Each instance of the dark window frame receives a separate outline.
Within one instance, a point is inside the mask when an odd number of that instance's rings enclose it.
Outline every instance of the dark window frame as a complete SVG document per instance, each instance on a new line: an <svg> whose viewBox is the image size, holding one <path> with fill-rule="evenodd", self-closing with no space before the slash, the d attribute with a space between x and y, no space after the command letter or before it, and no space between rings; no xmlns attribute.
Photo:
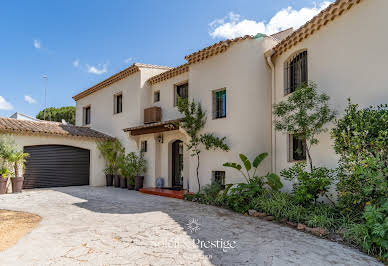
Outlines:
<svg viewBox="0 0 388 266"><path fill-rule="evenodd" d="M226 118L227 114L227 99L226 88L221 89L217 90L216 90L212 92L213 110L213 119L217 119Z"/></svg>
<svg viewBox="0 0 388 266"><path fill-rule="evenodd" d="M153 101L154 103L159 102L160 102L160 90L156 91L154 91L154 97Z"/></svg>
<svg viewBox="0 0 388 266"><path fill-rule="evenodd" d="M83 125L90 125L91 123L91 107L90 105L83 108Z"/></svg>
<svg viewBox="0 0 388 266"><path fill-rule="evenodd" d="M293 92L300 86L308 82L308 56L307 49L299 52L288 60L285 64L284 69L284 95L287 95Z"/></svg>
<svg viewBox="0 0 388 266"><path fill-rule="evenodd" d="M114 95L114 114L117 114L122 113L123 103L122 99L123 99L122 93L117 93L119 94Z"/></svg>
<svg viewBox="0 0 388 266"><path fill-rule="evenodd" d="M147 140L143 140L142 142L141 140L141 152L145 152L143 153L147 152L147 147L148 145Z"/></svg>
<svg viewBox="0 0 388 266"><path fill-rule="evenodd" d="M174 87L174 106L177 106L178 97L182 98L183 99L187 99L189 95L189 83L187 82L183 82L185 83L176 84ZM180 90L182 91L179 91Z"/></svg>
<svg viewBox="0 0 388 266"><path fill-rule="evenodd" d="M288 139L289 137L289 160L290 162L299 161L306 161L306 142L307 141L296 138L294 135L290 134L289 133Z"/></svg>
<svg viewBox="0 0 388 266"><path fill-rule="evenodd" d="M222 188L226 188L225 187L226 174L225 171L220 171L216 170L218 171L212 171L212 182L214 183L218 183Z"/></svg>

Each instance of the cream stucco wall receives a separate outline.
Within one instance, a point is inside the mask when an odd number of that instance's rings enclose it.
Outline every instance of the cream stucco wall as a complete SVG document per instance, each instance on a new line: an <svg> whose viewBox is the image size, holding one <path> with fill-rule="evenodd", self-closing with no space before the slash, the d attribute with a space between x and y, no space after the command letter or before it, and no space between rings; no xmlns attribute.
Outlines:
<svg viewBox="0 0 388 266"><path fill-rule="evenodd" d="M363 107L371 105L386 104L388 100L388 55L386 51L388 40L386 32L386 10L388 10L388 0L376 0L374 1L363 1L347 12L333 21L308 38L275 59L275 81L276 103L284 99L283 89L284 63L289 57L300 50L307 49L308 53L308 76L309 80L316 82L319 90L325 92L331 97L330 102L332 106L338 110L341 115L347 104L347 98L351 97L352 101ZM315 164L336 167L338 158L333 150L329 132L319 136L320 144L312 149L312 156ZM278 172L292 165L287 160L287 136L277 133L276 138L276 171Z"/></svg>
<svg viewBox="0 0 388 266"><path fill-rule="evenodd" d="M22 146L51 145L63 145L76 147L89 150L90 152L90 178L89 182L91 186L104 186L106 183L105 175L104 173L105 163L97 147L96 141L95 139L85 138L66 137L54 136L28 135L12 135L16 143Z"/></svg>
<svg viewBox="0 0 388 266"><path fill-rule="evenodd" d="M239 162L239 153L244 153L251 159L259 153L268 152L270 156L263 163L258 174L264 174L270 171L271 163L271 83L271 72L265 61L264 52L272 47L276 42L272 39L267 37L259 39L249 40L232 45L226 52L190 66L189 75L189 97L199 101L207 113L207 123L203 131L226 137L226 141L230 148L230 152L212 151L201 153L200 177L202 185L211 183L212 171L222 170L226 172L226 183L236 183L244 181L240 174L234 170L222 166L226 161ZM226 88L226 106L227 114L226 118L212 119L212 92L222 88ZM195 176L196 157L190 157L190 176Z"/></svg>

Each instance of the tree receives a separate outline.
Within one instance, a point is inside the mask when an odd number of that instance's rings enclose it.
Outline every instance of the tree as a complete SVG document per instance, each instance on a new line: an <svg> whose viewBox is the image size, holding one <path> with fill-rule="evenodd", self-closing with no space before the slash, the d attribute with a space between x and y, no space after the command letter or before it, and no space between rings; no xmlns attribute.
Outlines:
<svg viewBox="0 0 388 266"><path fill-rule="evenodd" d="M199 191L201 189L199 177L200 156L203 146L207 150L218 150L229 151L229 146L225 142L225 137L220 138L216 136L212 133L200 133L204 127L206 123L206 113L202 109L201 104L194 101L190 101L187 99L178 98L177 106L180 113L184 115L179 124L186 132L190 138L186 146L190 152L192 156L197 156L197 163L196 174L198 183Z"/></svg>
<svg viewBox="0 0 388 266"><path fill-rule="evenodd" d="M311 156L311 146L318 143L317 135L328 130L324 126L335 119L336 111L330 108L329 103L329 96L323 93L319 94L315 83L309 82L311 83L305 83L296 89L292 94L288 96L287 100L281 102L273 105L273 113L275 116L274 124L276 130L291 134L300 140L306 141L306 149L311 171L313 168L313 164Z"/></svg>
<svg viewBox="0 0 388 266"><path fill-rule="evenodd" d="M61 107L59 108L51 107L41 110L36 117L38 119L52 121L61 122L63 118L66 122L67 122L74 125L75 123L75 107L73 106L70 106L66 107Z"/></svg>

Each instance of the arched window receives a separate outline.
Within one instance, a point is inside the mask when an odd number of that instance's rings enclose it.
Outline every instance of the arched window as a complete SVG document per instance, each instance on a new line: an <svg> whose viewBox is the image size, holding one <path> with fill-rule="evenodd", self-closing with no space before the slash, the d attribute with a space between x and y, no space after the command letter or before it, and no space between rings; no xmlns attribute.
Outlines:
<svg viewBox="0 0 388 266"><path fill-rule="evenodd" d="M307 55L307 51L302 51L294 56L285 64L284 77L285 86L284 87L284 94L286 95L295 91L296 88L302 84L308 82L308 72Z"/></svg>

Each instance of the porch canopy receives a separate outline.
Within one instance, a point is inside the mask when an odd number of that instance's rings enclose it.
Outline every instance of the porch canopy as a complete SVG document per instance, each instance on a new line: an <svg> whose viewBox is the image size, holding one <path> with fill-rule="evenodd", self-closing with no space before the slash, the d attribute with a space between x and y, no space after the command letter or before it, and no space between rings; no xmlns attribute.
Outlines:
<svg viewBox="0 0 388 266"><path fill-rule="evenodd" d="M179 129L179 125L180 119L174 119L176 120L171 120L160 122L153 123L149 124L144 124L139 126L123 129L124 132L129 132L131 136L135 136L147 134L158 133L168 131L177 130Z"/></svg>

